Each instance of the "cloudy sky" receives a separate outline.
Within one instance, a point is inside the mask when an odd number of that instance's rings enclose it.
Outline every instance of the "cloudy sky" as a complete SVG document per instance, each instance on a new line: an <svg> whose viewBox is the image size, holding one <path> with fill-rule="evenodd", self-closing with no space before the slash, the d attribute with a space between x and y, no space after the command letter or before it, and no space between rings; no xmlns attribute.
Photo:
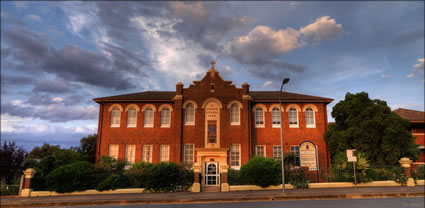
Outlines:
<svg viewBox="0 0 425 208"><path fill-rule="evenodd" d="M278 90L283 77L291 77L285 91L328 97L336 100L328 106L329 115L333 106L348 93L368 92L371 98L385 100L393 110L400 107L424 111L424 2L219 2L117 2L7 2L1 1L1 139L14 141L28 149L43 143L59 144L64 147L77 146L81 137L97 132L98 105L91 100L98 97L152 90L175 90L175 84L181 80L187 87L193 80L199 80L209 68L211 59L216 59L216 67L224 78L233 81L239 87L245 81L250 84L252 90Z"/></svg>

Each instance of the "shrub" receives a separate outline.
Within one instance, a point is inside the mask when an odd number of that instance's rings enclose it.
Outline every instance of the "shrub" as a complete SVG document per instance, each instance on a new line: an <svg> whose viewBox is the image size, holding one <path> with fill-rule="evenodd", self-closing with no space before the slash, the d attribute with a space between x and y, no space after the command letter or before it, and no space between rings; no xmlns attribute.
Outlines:
<svg viewBox="0 0 425 208"><path fill-rule="evenodd" d="M366 173L366 177L367 177L369 181L379 181L392 180L392 176L391 171L383 168L369 168L371 169L367 169Z"/></svg>
<svg viewBox="0 0 425 208"><path fill-rule="evenodd" d="M392 177L394 181L398 183L403 185L407 183L408 179L409 178L405 175L404 170L404 168L402 167L396 167L392 169Z"/></svg>
<svg viewBox="0 0 425 208"><path fill-rule="evenodd" d="M194 176L192 171L185 169L182 165L171 163L161 162L149 168L145 171L147 179L146 182L146 190L157 192L168 192L185 191L193 184L193 180Z"/></svg>
<svg viewBox="0 0 425 208"><path fill-rule="evenodd" d="M25 170L29 168L35 168L38 162L36 159L31 158L27 158L24 162L24 168Z"/></svg>
<svg viewBox="0 0 425 208"><path fill-rule="evenodd" d="M121 188L125 188L129 187L130 184L128 178L127 179L126 175L120 174L113 174L108 177L101 183L96 187L96 190L100 191L109 190L113 190Z"/></svg>
<svg viewBox="0 0 425 208"><path fill-rule="evenodd" d="M241 167L240 176L244 179L246 183L251 184L257 185L263 187L267 187L271 185L277 185L281 183L281 166L280 162L273 159L261 157L255 157L251 159L246 164Z"/></svg>
<svg viewBox="0 0 425 208"><path fill-rule="evenodd" d="M229 185L242 185L243 183L243 181L240 175L240 171L232 169L228 169L228 181Z"/></svg>
<svg viewBox="0 0 425 208"><path fill-rule="evenodd" d="M58 192L59 193L63 193L77 191L82 191L87 189L89 185L90 174L92 170L92 166L89 162L85 161L80 161L71 164L62 166L54 170L48 174L47 179L47 185L49 190Z"/></svg>
<svg viewBox="0 0 425 208"><path fill-rule="evenodd" d="M125 165L125 162L109 157L105 156L102 156L98 161L95 167L94 173L122 173L124 169Z"/></svg>
<svg viewBox="0 0 425 208"><path fill-rule="evenodd" d="M423 180L425 177L425 166L423 165L419 165L421 166L418 166L416 173L417 173L417 177L419 180Z"/></svg>
<svg viewBox="0 0 425 208"><path fill-rule="evenodd" d="M127 170L125 174L129 181L130 187L135 188L143 188L146 186L147 176L146 171L147 173L148 169L153 167L154 165L151 163L144 162L141 162L133 164L131 168Z"/></svg>
<svg viewBox="0 0 425 208"><path fill-rule="evenodd" d="M305 174L303 170L301 169L299 169L291 171L289 183L297 189L308 189L310 181L305 177Z"/></svg>
<svg viewBox="0 0 425 208"><path fill-rule="evenodd" d="M334 176L336 181L341 182L354 182L354 168L352 162L348 162L348 160L345 152L341 152L337 154L336 154L333 161L333 165L331 169L331 171ZM368 158L362 153L358 153L357 155L356 170L356 174L357 182L360 183L369 182L370 180L367 176L367 171L369 167L369 164L366 158Z"/></svg>

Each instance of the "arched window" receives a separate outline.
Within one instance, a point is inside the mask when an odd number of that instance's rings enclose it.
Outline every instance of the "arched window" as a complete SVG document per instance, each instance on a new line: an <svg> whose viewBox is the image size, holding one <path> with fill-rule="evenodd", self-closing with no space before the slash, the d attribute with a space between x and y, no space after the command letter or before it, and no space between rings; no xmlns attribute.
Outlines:
<svg viewBox="0 0 425 208"><path fill-rule="evenodd" d="M130 107L128 110L127 115L127 127L136 127L137 121L137 111L134 107Z"/></svg>
<svg viewBox="0 0 425 208"><path fill-rule="evenodd" d="M153 109L151 107L147 107L146 109L145 107L144 114L144 127L153 127L154 115Z"/></svg>
<svg viewBox="0 0 425 208"><path fill-rule="evenodd" d="M280 127L281 120L281 116L280 109L276 107L272 109L272 127Z"/></svg>
<svg viewBox="0 0 425 208"><path fill-rule="evenodd" d="M170 120L171 114L170 116L170 111L169 109L165 107L166 108L162 108L161 113L161 127L170 127Z"/></svg>
<svg viewBox="0 0 425 208"><path fill-rule="evenodd" d="M264 112L262 108L256 108L255 111L255 123L257 127L264 127Z"/></svg>
<svg viewBox="0 0 425 208"><path fill-rule="evenodd" d="M306 126L308 128L314 128L315 126L315 114L313 109L309 107L305 110Z"/></svg>
<svg viewBox="0 0 425 208"><path fill-rule="evenodd" d="M292 127L298 127L298 111L294 108L290 108L289 111L289 126Z"/></svg>
<svg viewBox="0 0 425 208"><path fill-rule="evenodd" d="M187 103L189 104L186 104L185 109L185 124L189 125L193 125L195 121L195 114L194 107L191 103Z"/></svg>
<svg viewBox="0 0 425 208"><path fill-rule="evenodd" d="M240 125L240 111L239 106L235 103L233 103L230 108L230 117L231 125Z"/></svg>
<svg viewBox="0 0 425 208"><path fill-rule="evenodd" d="M112 108L111 115L111 127L120 127L121 112L119 108L115 106L115 107Z"/></svg>

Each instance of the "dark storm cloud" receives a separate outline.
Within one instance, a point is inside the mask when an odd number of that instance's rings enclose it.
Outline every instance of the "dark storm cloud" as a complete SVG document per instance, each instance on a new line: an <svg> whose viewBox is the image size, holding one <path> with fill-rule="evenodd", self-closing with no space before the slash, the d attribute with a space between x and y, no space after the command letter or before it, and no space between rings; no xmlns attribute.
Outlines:
<svg viewBox="0 0 425 208"><path fill-rule="evenodd" d="M38 94L34 94L30 96L26 102L27 103L33 105L48 105L57 103L57 102L53 100L51 96L47 95L43 94L45 95Z"/></svg>
<svg viewBox="0 0 425 208"><path fill-rule="evenodd" d="M34 81L32 77L22 76L12 76L5 73L4 72L1 76L1 81L2 87L5 86L16 85L20 85L18 86L32 84L34 83Z"/></svg>
<svg viewBox="0 0 425 208"><path fill-rule="evenodd" d="M63 104L66 106L71 106L80 104L84 99L84 97L76 94L67 96L63 98L59 97L55 97L57 98L55 99L51 96L47 94L42 94L36 93L38 94L32 94L25 103L30 105L33 106L45 106L53 104Z"/></svg>
<svg viewBox="0 0 425 208"><path fill-rule="evenodd" d="M248 71L254 75L258 77L262 78L266 80L272 80L281 81L282 77L287 77L294 72L303 72L305 69L305 67L301 65L294 64L282 61L275 61L275 62L254 68L249 68Z"/></svg>
<svg viewBox="0 0 425 208"><path fill-rule="evenodd" d="M107 35L121 41L128 41L133 39L128 35L140 30L135 28L131 21L133 17L142 16L149 18L156 17L167 19L177 19L182 20L175 23L172 28L177 32L172 34L157 27L159 34L167 37L174 36L198 43L206 49L215 50L219 48L218 44L225 34L230 31L242 28L248 25L248 18L242 17L232 17L222 14L229 9L226 4L220 5L209 2L118 2L97 2L95 12L102 25L106 27Z"/></svg>
<svg viewBox="0 0 425 208"><path fill-rule="evenodd" d="M124 76L122 72L136 73L139 65L144 63L141 59L118 47L106 46L111 55L110 59L101 54L83 50L77 46L73 45L66 45L58 50L49 46L44 35L30 31L23 28L11 27L4 30L4 40L8 43L10 51L9 56L14 59L7 64L14 64L17 69L23 70L35 73L47 72L53 74L62 79L70 81L82 82L87 84L120 90L127 90L135 86ZM48 86L41 82L35 91L45 91ZM62 86L59 91L66 91L66 87Z"/></svg>
<svg viewBox="0 0 425 208"><path fill-rule="evenodd" d="M73 92L72 87L71 89L71 84L65 80L61 79L62 78L58 78L54 80L53 81L45 79L41 79L36 81L35 83L35 87L33 88L33 92L39 92L58 93L64 93Z"/></svg>
<svg viewBox="0 0 425 208"><path fill-rule="evenodd" d="M38 118L49 121L54 122L64 122L76 120L93 120L97 119L98 115L98 109L94 107L88 107L78 106L70 107L63 104L50 104L44 107L40 107L29 105L30 106L15 105L9 102L1 103L1 108L2 114L6 113L13 116ZM44 102L35 100L33 101L39 103ZM48 102L47 99L43 101Z"/></svg>

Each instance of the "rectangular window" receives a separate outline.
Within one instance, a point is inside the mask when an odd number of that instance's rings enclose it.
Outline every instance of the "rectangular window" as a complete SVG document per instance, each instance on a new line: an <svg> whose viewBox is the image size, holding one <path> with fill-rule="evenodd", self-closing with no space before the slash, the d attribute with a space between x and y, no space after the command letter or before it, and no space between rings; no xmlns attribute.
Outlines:
<svg viewBox="0 0 425 208"><path fill-rule="evenodd" d="M240 168L240 158L241 160L240 154L241 150L240 149L240 144L232 144L230 150L231 148L230 160L230 164L231 168L239 170Z"/></svg>
<svg viewBox="0 0 425 208"><path fill-rule="evenodd" d="M187 165L192 165L194 162L194 144L185 144L184 147L184 163Z"/></svg>
<svg viewBox="0 0 425 208"><path fill-rule="evenodd" d="M153 127L154 111L149 107L145 109L144 114L144 127Z"/></svg>
<svg viewBox="0 0 425 208"><path fill-rule="evenodd" d="M315 117L314 112L311 108L307 108L306 112L305 110L306 123L306 127L309 128L315 128Z"/></svg>
<svg viewBox="0 0 425 208"><path fill-rule="evenodd" d="M231 119L231 125L240 125L240 109L238 105L236 104L232 104L230 108L230 112L231 116L230 121Z"/></svg>
<svg viewBox="0 0 425 208"><path fill-rule="evenodd" d="M168 145L160 145L160 162L169 162L169 154L170 146Z"/></svg>
<svg viewBox="0 0 425 208"><path fill-rule="evenodd" d="M257 145L256 148L256 156L263 157L265 157L266 156L265 147L264 145Z"/></svg>
<svg viewBox="0 0 425 208"><path fill-rule="evenodd" d="M292 128L298 128L298 111L294 108L290 108L288 115L289 117L289 127Z"/></svg>
<svg viewBox="0 0 425 208"><path fill-rule="evenodd" d="M128 168L129 167L133 164L135 163L135 159L136 145L126 145L126 150L125 157L127 164Z"/></svg>
<svg viewBox="0 0 425 208"><path fill-rule="evenodd" d="M127 113L128 116L127 121L128 119L127 123L127 127L136 127L137 119L137 113L136 108L135 110L132 106L128 111Z"/></svg>
<svg viewBox="0 0 425 208"><path fill-rule="evenodd" d="M217 127L217 122L215 121L208 121L208 143L216 143L217 131L216 133Z"/></svg>
<svg viewBox="0 0 425 208"><path fill-rule="evenodd" d="M255 121L256 127L264 127L264 113L263 109L259 108L258 107L255 111Z"/></svg>
<svg viewBox="0 0 425 208"><path fill-rule="evenodd" d="M295 160L293 165L296 166L300 166L300 157L299 150L299 146L295 145L291 145L290 148L291 154L292 152L295 156Z"/></svg>
<svg viewBox="0 0 425 208"><path fill-rule="evenodd" d="M118 159L119 151L119 145L117 144L110 144L109 147L109 157L116 159Z"/></svg>
<svg viewBox="0 0 425 208"><path fill-rule="evenodd" d="M161 112L161 127L170 127L171 113L169 109L167 108L163 108Z"/></svg>
<svg viewBox="0 0 425 208"><path fill-rule="evenodd" d="M272 127L280 127L281 118L281 114L279 108L273 108L272 113Z"/></svg>
<svg viewBox="0 0 425 208"><path fill-rule="evenodd" d="M152 145L143 145L143 150L142 161L147 162L152 162Z"/></svg>
<svg viewBox="0 0 425 208"><path fill-rule="evenodd" d="M277 160L281 160L281 146L273 146L273 158Z"/></svg>

